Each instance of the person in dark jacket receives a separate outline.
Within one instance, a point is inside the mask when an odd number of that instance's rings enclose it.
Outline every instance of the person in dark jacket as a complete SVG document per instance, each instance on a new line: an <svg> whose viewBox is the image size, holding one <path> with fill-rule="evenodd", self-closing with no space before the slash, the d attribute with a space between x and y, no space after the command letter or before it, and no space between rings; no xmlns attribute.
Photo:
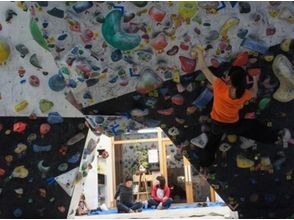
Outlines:
<svg viewBox="0 0 294 220"><path fill-rule="evenodd" d="M156 207L154 208L161 209L167 209L170 207L173 200L169 197L170 195L170 189L166 183L165 178L162 176L158 176L154 185L152 188L151 195L152 198L148 200L148 207L151 208Z"/></svg>
<svg viewBox="0 0 294 220"><path fill-rule="evenodd" d="M140 202L134 202L133 199L133 189L132 184L133 186L133 181L132 177L126 177L124 183L119 185L116 193L114 199L118 201L116 201L118 212L119 213L129 213L138 212L142 211L143 204Z"/></svg>

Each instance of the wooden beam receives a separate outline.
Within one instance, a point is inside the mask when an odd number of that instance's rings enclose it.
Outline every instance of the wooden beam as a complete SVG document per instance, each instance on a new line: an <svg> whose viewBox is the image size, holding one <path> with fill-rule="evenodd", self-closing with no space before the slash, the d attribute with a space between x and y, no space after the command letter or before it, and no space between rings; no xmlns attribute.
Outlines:
<svg viewBox="0 0 294 220"><path fill-rule="evenodd" d="M122 140L114 141L113 143L115 144L113 145L122 144L138 143L151 142L158 142L158 138L151 138L147 139L138 139ZM165 141L169 141L169 139L167 138L161 138L161 140Z"/></svg>
<svg viewBox="0 0 294 220"><path fill-rule="evenodd" d="M216 200L216 196L215 191L210 185L210 194L211 202L215 202Z"/></svg>

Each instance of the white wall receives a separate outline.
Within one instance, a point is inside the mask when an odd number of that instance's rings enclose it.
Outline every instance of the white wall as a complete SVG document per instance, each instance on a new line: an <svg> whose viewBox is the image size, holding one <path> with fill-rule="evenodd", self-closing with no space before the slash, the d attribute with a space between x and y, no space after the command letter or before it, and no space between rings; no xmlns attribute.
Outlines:
<svg viewBox="0 0 294 220"><path fill-rule="evenodd" d="M69 209L69 212L67 218L74 218L75 214L75 211L78 206L78 205L80 198L81 193L83 193L84 187L85 182L87 178L84 178L75 184ZM85 148L84 149L86 148L90 140L92 139L97 142L99 138L99 137L94 134L91 130L89 130L85 144ZM95 148L91 154L84 157L85 153L85 149L82 156L81 164L80 162L79 172L80 170L81 172L82 165L85 161L89 162L89 160L96 151L96 149ZM92 164L93 168L91 169L93 169L97 168L93 166L94 162L95 164L95 159ZM96 199L97 197L98 199L98 194L96 194ZM96 192L94 191L93 191L93 194ZM92 196L94 197L95 195Z"/></svg>
<svg viewBox="0 0 294 220"><path fill-rule="evenodd" d="M111 207L111 201L113 201L114 194L113 187L113 174L115 167L113 166L113 162L114 162L112 157L113 153L114 150L113 150L111 138L105 135L101 135L100 138L100 140L98 144L97 149L104 149L109 152L109 157L106 159L100 159L100 161L98 157L98 165L99 163L104 167L106 176L105 183L105 202L107 207Z"/></svg>
<svg viewBox="0 0 294 220"><path fill-rule="evenodd" d="M84 194L86 199L86 203L87 203L89 209L94 209L98 208L98 182L97 163L97 150L95 150L95 158L93 162L92 163L92 168L89 172L87 177L85 181L84 188ZM93 133L92 134L93 136Z"/></svg>

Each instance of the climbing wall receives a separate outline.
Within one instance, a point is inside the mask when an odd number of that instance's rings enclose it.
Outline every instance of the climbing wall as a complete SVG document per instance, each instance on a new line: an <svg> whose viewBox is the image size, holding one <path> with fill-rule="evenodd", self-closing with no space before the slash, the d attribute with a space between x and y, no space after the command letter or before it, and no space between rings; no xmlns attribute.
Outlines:
<svg viewBox="0 0 294 220"><path fill-rule="evenodd" d="M252 84L252 75L260 74L258 99L242 109L242 115L248 118L258 118L269 126L288 127L293 133L294 81L293 70L294 6L293 2L234 2L31 2L1 3L0 37L1 105L0 113L4 116L47 116L48 112L58 112L64 117L80 117L82 112L86 117L89 126L98 134L104 132L109 135L116 135L129 130L135 130L139 128L160 126L183 153L187 155L197 169L203 150L190 144L190 140L209 130L210 121L208 117L211 109L212 91L203 75L197 68L195 60L191 59L191 50L194 45L201 45L206 51L206 60L212 71L218 77L223 76L239 53L246 50L242 57L250 56L243 65L248 71L248 89ZM233 210L239 211L240 217L279 218L292 217L293 190L291 190L292 180L292 145L285 149L278 145L266 146L233 135L224 138L225 145L221 145L216 164L208 177L209 182Z"/></svg>
<svg viewBox="0 0 294 220"><path fill-rule="evenodd" d="M64 118L63 121L56 124L46 118L30 119L26 117L1 117L0 122L1 126L0 139L1 152L0 169L0 218L65 218L67 215L73 189L75 184L83 178L82 173L77 168L79 167L87 133L88 132L85 128L83 118ZM61 175L75 169L70 175L62 175L73 178L64 178L69 181L64 181Z"/></svg>

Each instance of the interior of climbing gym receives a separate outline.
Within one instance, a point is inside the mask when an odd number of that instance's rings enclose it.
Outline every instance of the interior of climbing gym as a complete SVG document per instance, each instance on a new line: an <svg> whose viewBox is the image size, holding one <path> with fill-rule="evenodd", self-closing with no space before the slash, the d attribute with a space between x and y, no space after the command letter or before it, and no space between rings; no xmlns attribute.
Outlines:
<svg viewBox="0 0 294 220"><path fill-rule="evenodd" d="M92 1L1 1L0 6L0 218L42 219L141 218L294 218L294 1Z"/></svg>

